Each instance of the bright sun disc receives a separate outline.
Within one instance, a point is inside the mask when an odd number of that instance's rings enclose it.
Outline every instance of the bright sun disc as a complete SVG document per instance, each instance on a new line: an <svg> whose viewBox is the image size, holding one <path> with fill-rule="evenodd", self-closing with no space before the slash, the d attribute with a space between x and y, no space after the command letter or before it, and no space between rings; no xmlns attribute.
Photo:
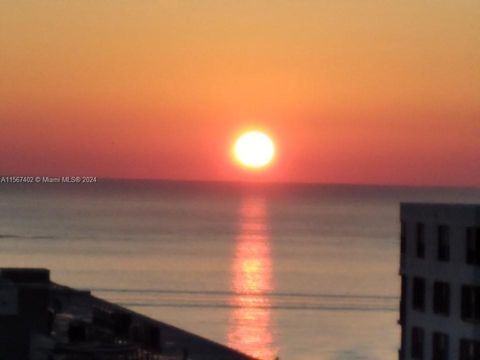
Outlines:
<svg viewBox="0 0 480 360"><path fill-rule="evenodd" d="M275 151L275 147L270 137L261 131L250 131L240 136L237 140L234 147L234 153L237 160L244 166L254 168L260 168L266 166L272 161Z"/></svg>

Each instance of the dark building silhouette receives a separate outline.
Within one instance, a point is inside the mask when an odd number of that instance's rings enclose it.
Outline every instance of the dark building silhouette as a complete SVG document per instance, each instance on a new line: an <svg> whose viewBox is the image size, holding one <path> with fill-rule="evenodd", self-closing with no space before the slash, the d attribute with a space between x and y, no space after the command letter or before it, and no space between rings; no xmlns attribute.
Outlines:
<svg viewBox="0 0 480 360"><path fill-rule="evenodd" d="M50 282L49 269L18 269L6 268L0 270L0 360L161 360L171 359L212 360L216 359L233 360L254 360L253 358L229 348L167 324L146 317L129 310L95 297L88 291L79 291Z"/></svg>

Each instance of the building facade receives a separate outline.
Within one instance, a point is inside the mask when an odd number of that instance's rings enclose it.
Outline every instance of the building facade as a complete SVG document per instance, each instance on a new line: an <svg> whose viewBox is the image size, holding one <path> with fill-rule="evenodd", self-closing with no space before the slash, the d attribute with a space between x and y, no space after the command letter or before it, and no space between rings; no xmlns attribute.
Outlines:
<svg viewBox="0 0 480 360"><path fill-rule="evenodd" d="M400 260L401 294L399 323L401 327L401 346L399 352L399 359L457 360L480 360L480 205L419 204L415 203L403 203L400 209L401 226L400 243Z"/></svg>

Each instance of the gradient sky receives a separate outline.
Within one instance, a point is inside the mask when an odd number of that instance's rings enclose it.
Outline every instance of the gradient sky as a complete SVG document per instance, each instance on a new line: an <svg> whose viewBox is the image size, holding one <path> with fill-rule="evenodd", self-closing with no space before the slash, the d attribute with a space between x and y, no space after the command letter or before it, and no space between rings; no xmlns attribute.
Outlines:
<svg viewBox="0 0 480 360"><path fill-rule="evenodd" d="M225 180L293 181L348 183L463 185L480 186L480 1L387 1L348 0L332 1L208 1L133 1L39 1L5 0L0 2L0 174L23 175L81 175L110 177ZM236 136L243 130L255 127L268 131L276 141L279 153L274 164L266 172L250 174L231 161L230 149Z"/></svg>

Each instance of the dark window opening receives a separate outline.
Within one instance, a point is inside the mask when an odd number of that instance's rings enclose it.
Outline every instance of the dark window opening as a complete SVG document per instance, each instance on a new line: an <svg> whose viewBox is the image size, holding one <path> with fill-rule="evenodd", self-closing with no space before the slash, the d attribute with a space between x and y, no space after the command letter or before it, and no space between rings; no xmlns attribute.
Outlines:
<svg viewBox="0 0 480 360"><path fill-rule="evenodd" d="M406 308L407 302L406 304L407 294L407 279L404 275L401 278L401 290L400 309L400 324L405 324Z"/></svg>
<svg viewBox="0 0 480 360"><path fill-rule="evenodd" d="M434 282L433 306L433 310L435 314L449 315L450 305L450 287L448 283L444 282Z"/></svg>
<svg viewBox="0 0 480 360"><path fill-rule="evenodd" d="M413 308L417 310L425 310L425 280L421 278L414 278L413 283L413 294L412 298L413 302Z"/></svg>
<svg viewBox="0 0 480 360"><path fill-rule="evenodd" d="M449 227L444 225L440 225L439 227L438 225L438 251L437 255L439 261L449 261L450 259L449 233Z"/></svg>
<svg viewBox="0 0 480 360"><path fill-rule="evenodd" d="M406 223L403 221L401 221L400 240L400 250L401 254L406 254L407 249L406 244Z"/></svg>
<svg viewBox="0 0 480 360"><path fill-rule="evenodd" d="M449 340L448 335L441 333L436 332L433 334L432 349L432 360L448 360L449 358Z"/></svg>
<svg viewBox="0 0 480 360"><path fill-rule="evenodd" d="M480 359L480 342L478 341L465 339L461 339L460 342L460 353L459 360L476 360Z"/></svg>
<svg viewBox="0 0 480 360"><path fill-rule="evenodd" d="M425 258L425 233L424 224L422 223L417 223L416 230L416 254L418 258Z"/></svg>
<svg viewBox="0 0 480 360"><path fill-rule="evenodd" d="M467 264L480 265L480 227L468 227L466 230L466 260Z"/></svg>
<svg viewBox="0 0 480 360"><path fill-rule="evenodd" d="M411 355L412 359L424 359L424 330L420 328L416 327L412 327L411 349Z"/></svg>
<svg viewBox="0 0 480 360"><path fill-rule="evenodd" d="M473 286L463 285L461 293L461 315L463 320L468 321L480 322L480 286Z"/></svg>

